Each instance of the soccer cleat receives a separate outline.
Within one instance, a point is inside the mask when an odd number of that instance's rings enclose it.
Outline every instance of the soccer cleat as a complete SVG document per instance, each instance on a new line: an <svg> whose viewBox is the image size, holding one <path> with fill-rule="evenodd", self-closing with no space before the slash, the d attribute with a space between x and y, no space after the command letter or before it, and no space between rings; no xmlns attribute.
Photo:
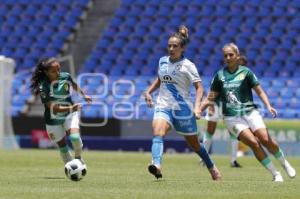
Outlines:
<svg viewBox="0 0 300 199"><path fill-rule="evenodd" d="M288 161L285 160L285 165L284 163L283 167L285 170L287 174L290 178L294 178L296 176L296 172L294 168L290 165Z"/></svg>
<svg viewBox="0 0 300 199"><path fill-rule="evenodd" d="M150 164L148 167L148 171L157 178L157 179L162 178L162 174L160 168L156 167L154 164Z"/></svg>
<svg viewBox="0 0 300 199"><path fill-rule="evenodd" d="M231 167L234 168L242 168L242 167L236 160L232 162L231 163Z"/></svg>
<svg viewBox="0 0 300 199"><path fill-rule="evenodd" d="M273 177L273 181L276 182L283 182L284 181L282 176L280 172L276 172L276 173Z"/></svg>
<svg viewBox="0 0 300 199"><path fill-rule="evenodd" d="M209 171L213 180L218 181L220 181L222 178L222 176L220 172L217 168L218 167L214 166L213 167L209 169Z"/></svg>

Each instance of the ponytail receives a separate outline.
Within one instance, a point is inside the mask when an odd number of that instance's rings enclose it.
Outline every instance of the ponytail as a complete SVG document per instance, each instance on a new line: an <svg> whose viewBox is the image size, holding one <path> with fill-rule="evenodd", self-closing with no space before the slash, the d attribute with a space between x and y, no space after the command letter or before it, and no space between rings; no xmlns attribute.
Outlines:
<svg viewBox="0 0 300 199"><path fill-rule="evenodd" d="M180 43L181 47L185 47L188 43L189 42L188 29L186 26L182 25L178 28L178 31L177 32L172 34L171 37L175 37L179 39L180 41Z"/></svg>

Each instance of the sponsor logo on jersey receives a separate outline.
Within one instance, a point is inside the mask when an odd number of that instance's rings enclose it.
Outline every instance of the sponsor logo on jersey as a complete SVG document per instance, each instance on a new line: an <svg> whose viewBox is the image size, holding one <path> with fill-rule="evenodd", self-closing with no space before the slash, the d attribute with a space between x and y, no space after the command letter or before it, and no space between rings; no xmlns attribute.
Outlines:
<svg viewBox="0 0 300 199"><path fill-rule="evenodd" d="M174 82L171 76L169 75L164 75L162 79L162 83L175 83L176 84L175 80Z"/></svg>

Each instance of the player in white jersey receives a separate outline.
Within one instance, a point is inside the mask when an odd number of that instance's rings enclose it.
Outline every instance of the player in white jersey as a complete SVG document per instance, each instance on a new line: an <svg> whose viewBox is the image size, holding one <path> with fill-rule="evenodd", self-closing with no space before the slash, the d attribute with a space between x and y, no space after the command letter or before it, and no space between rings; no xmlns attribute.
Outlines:
<svg viewBox="0 0 300 199"><path fill-rule="evenodd" d="M153 102L151 94L154 91L159 88L159 94L155 108L154 118L152 125L153 129L152 152L152 163L148 167L149 172L157 178L162 178L161 167L161 162L163 151L163 138L172 127L180 134L184 136L189 146L204 160L213 180L221 180L221 175L220 173L210 158L203 144L199 144L196 122L196 117L200 117L199 113L200 103L203 93L203 89L199 75L194 64L183 56L184 49L188 41L188 30L185 26L181 26L178 32L171 35L168 41L168 50L169 56L162 57L159 61L158 77L147 90L145 94L145 100L150 107L153 106ZM194 108L189 94L190 84L193 84L196 90L196 102Z"/></svg>
<svg viewBox="0 0 300 199"><path fill-rule="evenodd" d="M222 103L224 119L225 124L230 132L234 134L240 140L251 148L256 158L273 176L273 180L276 182L283 182L283 179L280 173L275 167L265 151L263 150L262 145L279 161L289 177L293 178L297 175L295 170L286 159L281 149L276 141L270 137L261 115L258 111L256 106L253 101L252 90L253 89L263 102L270 113L276 118L277 112L271 105L267 96L260 85L258 80L254 73L248 68L238 64L239 52L238 47L233 43L229 43L224 46L223 49L224 60L228 66L219 70L216 74L211 85L211 89L207 98L201 106L200 110L203 111L218 97L220 97Z"/></svg>

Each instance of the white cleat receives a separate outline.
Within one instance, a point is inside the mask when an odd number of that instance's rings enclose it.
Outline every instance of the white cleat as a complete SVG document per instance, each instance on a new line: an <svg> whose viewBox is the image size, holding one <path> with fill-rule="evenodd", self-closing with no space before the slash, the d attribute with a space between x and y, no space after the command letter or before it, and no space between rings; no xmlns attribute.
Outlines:
<svg viewBox="0 0 300 199"><path fill-rule="evenodd" d="M273 181L276 182L283 182L284 181L282 175L281 176L280 172L276 172L276 173L273 177Z"/></svg>
<svg viewBox="0 0 300 199"><path fill-rule="evenodd" d="M294 168L292 167L288 161L285 161L285 165L283 165L283 167L285 170L287 174L290 178L294 178L296 176L296 172Z"/></svg>

